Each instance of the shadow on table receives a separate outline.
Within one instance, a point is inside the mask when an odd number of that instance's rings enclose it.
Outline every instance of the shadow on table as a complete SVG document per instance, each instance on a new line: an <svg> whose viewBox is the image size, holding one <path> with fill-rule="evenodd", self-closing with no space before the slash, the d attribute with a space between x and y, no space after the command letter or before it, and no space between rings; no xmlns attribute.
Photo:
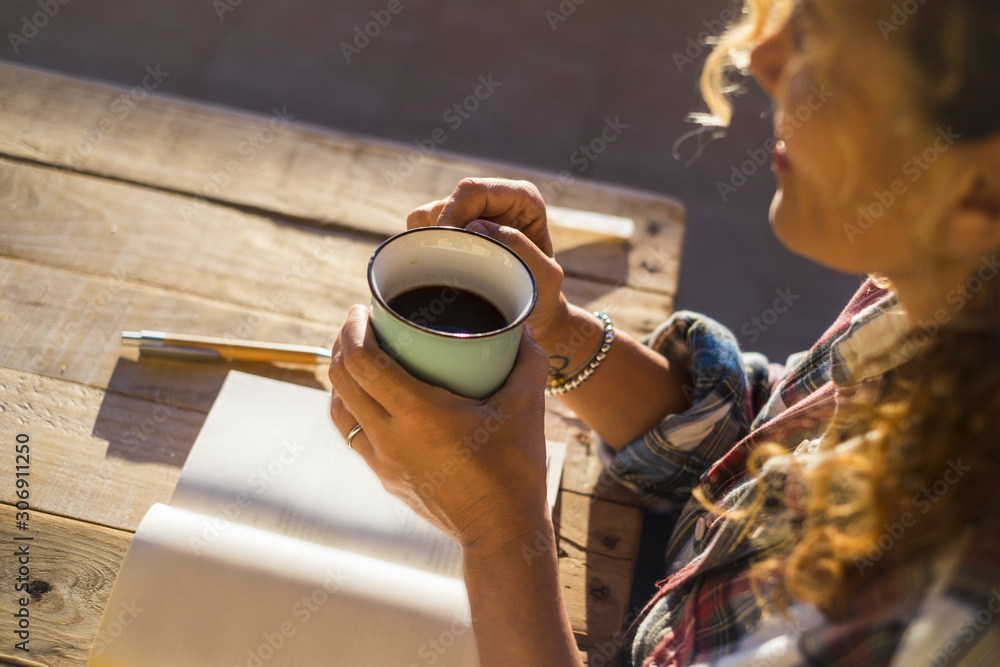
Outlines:
<svg viewBox="0 0 1000 667"><path fill-rule="evenodd" d="M282 367L264 363L210 363L155 359L133 360L120 357L107 384L108 388L93 427L93 435L108 441L107 456L123 458L134 462L167 464L182 467L207 415L229 371L235 370L316 388L325 388L316 375L325 372L325 368L309 369Z"/></svg>
<svg viewBox="0 0 1000 667"><path fill-rule="evenodd" d="M587 296L595 298L613 290L615 286L625 284L629 276L629 253L632 245L617 241L607 241L605 242L595 242L559 250L555 255L556 260L568 275L585 275L597 277L600 281L587 281L594 285L604 289Z"/></svg>

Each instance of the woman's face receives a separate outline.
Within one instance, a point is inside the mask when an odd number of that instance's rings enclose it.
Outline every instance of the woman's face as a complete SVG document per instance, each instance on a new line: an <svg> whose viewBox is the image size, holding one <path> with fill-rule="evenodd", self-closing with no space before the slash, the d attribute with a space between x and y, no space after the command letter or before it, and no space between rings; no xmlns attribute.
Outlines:
<svg viewBox="0 0 1000 667"><path fill-rule="evenodd" d="M896 32L884 37L876 17L858 9L848 10L844 1L800 0L789 22L752 50L750 70L774 102L776 137L781 141L775 151L775 168L778 187L769 215L776 236L790 249L832 268L857 273L911 271L934 252L932 224L941 215L954 161L948 154L956 137L946 128L930 128L916 119L906 83L910 75L899 45L891 44Z"/></svg>

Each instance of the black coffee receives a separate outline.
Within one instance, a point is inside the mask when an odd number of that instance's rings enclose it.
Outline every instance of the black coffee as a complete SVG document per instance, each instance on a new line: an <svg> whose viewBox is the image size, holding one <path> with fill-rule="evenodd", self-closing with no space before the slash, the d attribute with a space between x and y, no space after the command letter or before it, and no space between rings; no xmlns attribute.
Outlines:
<svg viewBox="0 0 1000 667"><path fill-rule="evenodd" d="M465 289L443 285L429 285L415 288L404 292L388 300L388 305L394 312L418 325L448 333L475 334L493 331L503 328L509 324L503 314L491 303L482 297Z"/></svg>

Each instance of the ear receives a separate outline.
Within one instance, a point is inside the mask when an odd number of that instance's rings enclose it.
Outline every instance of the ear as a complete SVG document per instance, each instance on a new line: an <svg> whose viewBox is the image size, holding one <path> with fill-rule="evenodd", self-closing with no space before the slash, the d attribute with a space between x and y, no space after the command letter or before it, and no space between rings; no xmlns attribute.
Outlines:
<svg viewBox="0 0 1000 667"><path fill-rule="evenodd" d="M983 141L970 156L974 161L971 169L964 175L947 219L947 242L950 248L957 253L967 256L1000 249L1000 133Z"/></svg>

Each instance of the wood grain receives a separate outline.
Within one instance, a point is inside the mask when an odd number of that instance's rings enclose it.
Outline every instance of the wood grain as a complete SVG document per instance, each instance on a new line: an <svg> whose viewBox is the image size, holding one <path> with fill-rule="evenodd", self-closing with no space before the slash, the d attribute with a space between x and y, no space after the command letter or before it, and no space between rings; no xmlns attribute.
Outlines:
<svg viewBox="0 0 1000 667"><path fill-rule="evenodd" d="M139 358L135 348L123 348L119 340L123 330L152 329L176 329L209 333L248 332L252 338L281 342L296 342L330 346L341 320L323 325L305 322L276 313L261 313L245 307L191 297L181 293L127 281L77 273L24 262L0 259L0 283L5 284L4 305L6 319L3 328L7 346L0 348L0 367L36 374L204 412L209 410L230 368L314 387L329 387L324 366L297 366L261 363L205 363Z"/></svg>
<svg viewBox="0 0 1000 667"><path fill-rule="evenodd" d="M560 541L559 575L565 604L578 645L582 648L590 648L612 639L621 629L621 623L628 605L633 569L621 567L622 561L598 554L588 553L567 542Z"/></svg>
<svg viewBox="0 0 1000 667"><path fill-rule="evenodd" d="M611 310L617 329L642 336L671 312L684 220L683 207L667 197L583 181L560 183L555 175L440 154L424 161L413 174L390 187L385 177L403 164L412 148L152 95L122 117L111 105L120 90L0 63L0 83L7 92L0 104L0 193L5 219L0 231L0 283L3 287L0 362L0 439L11 442L19 432L31 437L33 525L45 539L37 569L54 588L42 596L29 662L0 645L0 664L82 664L132 532L152 503L168 501L187 455L230 367L314 387L329 387L324 368L271 364L202 364L137 358L119 347L121 330L153 329L279 342L329 346L350 305L369 301L365 272L369 255L381 239L402 229L406 214L413 206L447 195L462 176L530 178L547 189L549 204L632 218L637 230L631 241L608 239L560 225L558 208L552 218L557 257L568 275L563 288L572 302ZM635 499L603 472L586 427L555 400L546 414L546 436L569 443L558 509L560 574L576 637L592 665L605 665L628 600L641 520ZM0 495L1 530L10 530L13 490L3 485ZM0 633L7 629L9 596L0 596ZM3 448L0 463L10 470L14 451Z"/></svg>
<svg viewBox="0 0 1000 667"><path fill-rule="evenodd" d="M0 255L115 281L137 283L246 307L248 321L236 331L225 332L193 330L201 334L248 338L258 320L276 313L337 328L351 305L371 301L367 280L367 262L381 238L341 229L322 229L208 203L188 224L179 224L176 212L186 198L98 178L32 166L0 159L0 195L9 210L0 237ZM570 301L596 309L608 308L621 329L637 334L646 333L668 313L672 303L668 296L587 279L568 279L564 289ZM179 332L177 326L163 328Z"/></svg>
<svg viewBox="0 0 1000 667"><path fill-rule="evenodd" d="M1 442L12 443L19 434L27 435L31 448L31 506L39 511L78 519L110 527L134 531L146 511L154 502L168 502L185 459L205 417L204 413L104 391L96 388L7 369L0 369L0 437ZM13 446L0 448L0 464L5 471L13 470L15 455ZM13 485L0 485L0 502L15 503Z"/></svg>
<svg viewBox="0 0 1000 667"><path fill-rule="evenodd" d="M0 153L192 195L175 214L180 222L188 222L212 200L283 214L294 218L388 235L402 230L407 213L420 204L449 195L460 178L494 176L532 180L559 206L632 218L638 231L630 243L598 243L598 253L576 251L593 244L594 236L565 229L555 234L561 262L570 274L600 277L604 282L638 284L659 293L674 294L684 222L684 207L669 197L577 179L562 183L556 175L440 153L422 161L412 174L396 183L389 175L405 171L414 146L351 136L294 123L294 109L277 109L269 116L247 114L155 95L127 110L114 106L122 90L7 64L0 64L0 86L6 91L0 123ZM648 253L632 253L633 248L660 246L652 273Z"/></svg>
<svg viewBox="0 0 1000 667"><path fill-rule="evenodd" d="M205 412L150 398L130 396L64 380L59 380L0 367L0 409L7 418L0 422L0 439L12 443L18 434L27 434L36 452L31 464L33 505L42 511L79 518L120 529L135 530L148 508L155 502L168 502L182 467L205 418ZM582 442L568 443L562 499L559 505L562 516L560 536L586 550L616 558L635 559L640 516L634 507L605 500L607 489L599 488L595 498L587 495L590 476L575 473L581 462L589 460ZM13 470L15 452L10 448L0 448L0 464ZM15 502L13 487L0 491L0 502Z"/></svg>
<svg viewBox="0 0 1000 667"><path fill-rule="evenodd" d="M183 452L150 438L147 432L168 409L179 408L204 413L210 409L229 369L234 369L318 388L329 388L325 367L253 363L201 363L137 358L135 350L122 349L118 340L122 329L165 328L169 324L200 331L233 331L245 322L249 312L242 308L124 281L119 282L0 258L0 283L8 285L4 303L9 319L4 331L10 346L0 350L0 365L45 387L28 394L47 393L43 399L76 406L80 400L74 395L88 387L111 390L112 396L105 416L117 414L109 407L130 397L146 401L128 406L136 416L114 438L106 426L120 418L101 419L102 432L109 452L127 456L139 441L148 447L147 457L159 450L156 460L173 467L183 466ZM588 431L579 420L565 414L557 400L548 400L547 434L569 443L562 488L623 503L636 503L632 495L608 479L593 454ZM259 322L254 336L270 340L327 345L335 332L331 328L302 322L280 315L271 315ZM66 383L41 383L34 373ZM90 401L99 401L104 394L92 393Z"/></svg>
<svg viewBox="0 0 1000 667"><path fill-rule="evenodd" d="M0 407L11 419L0 422L0 439L12 442L19 433L28 434L34 455L31 461L32 505L37 511L70 516L132 532L153 502L168 502L183 462L204 417L202 413L148 400L118 395L78 384L0 368L0 385L6 398L0 399ZM606 637L605 628L623 615L638 545L640 515L637 509L564 491L560 500L560 569L566 601L573 609L574 628L584 643ZM4 469L13 467L13 453L5 448L0 455ZM13 503L13 489L7 489L0 501Z"/></svg>
<svg viewBox="0 0 1000 667"><path fill-rule="evenodd" d="M635 507L622 505L579 493L565 491L561 495L559 513L556 518L560 527L559 537L562 542L567 542L588 553L599 554L612 558L634 561L638 555L639 541L639 529L641 525L641 511Z"/></svg>
<svg viewBox="0 0 1000 667"><path fill-rule="evenodd" d="M31 510L30 529L26 534L35 537L30 543L30 580L36 594L29 597L29 653L13 648L14 614L19 608L19 600L14 593L14 570L5 566L0 569L0 587L5 592L0 597L0 635L5 639L0 645L0 659L15 665L44 665L55 667L84 665L117 573L123 561L131 539L130 533ZM5 535L4 544L12 544L10 532L15 520L15 508L0 503L0 524Z"/></svg>
<svg viewBox="0 0 1000 667"><path fill-rule="evenodd" d="M185 456L205 415L199 412L176 408L146 400L116 395L83 385L0 369L0 384L6 397L0 407L11 418L0 423L0 440L13 442L18 434L27 434L32 448L31 468L32 516L70 515L92 523L75 525L77 532L96 523L132 533L153 502L168 502ZM563 490L560 501L560 572L564 594L581 647L609 637L625 610L637 546L640 517L637 509ZM145 439L132 441L135 451L112 451L128 440L137 419L150 425L138 431ZM13 450L3 448L0 461L5 469L13 469ZM119 560L100 588L111 586L121 557L109 555ZM63 539L65 530L57 526L45 534L56 540ZM0 501L14 503L13 489L6 489ZM66 555L65 550L58 552L68 561L85 560L84 556Z"/></svg>

